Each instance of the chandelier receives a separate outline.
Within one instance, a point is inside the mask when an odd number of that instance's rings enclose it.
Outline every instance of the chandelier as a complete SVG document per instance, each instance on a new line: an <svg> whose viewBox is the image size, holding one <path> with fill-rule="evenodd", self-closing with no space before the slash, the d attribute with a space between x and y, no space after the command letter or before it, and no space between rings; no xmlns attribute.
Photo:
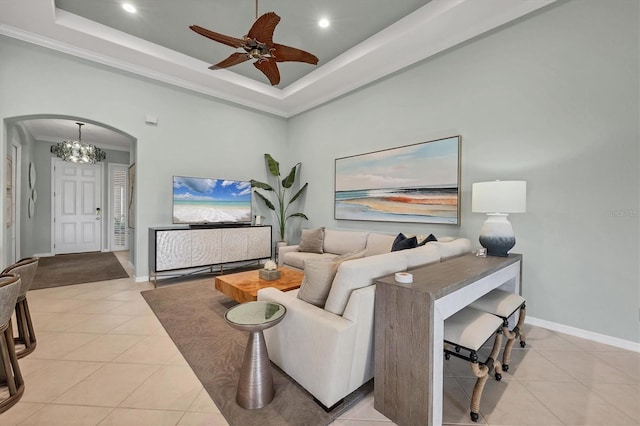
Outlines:
<svg viewBox="0 0 640 426"><path fill-rule="evenodd" d="M105 159L106 155L105 151L93 145L82 143L81 138L81 127L85 124L83 123L75 122L78 126L78 132L79 136L77 141L64 141L51 146L51 152L63 160L76 163L89 164L94 164Z"/></svg>

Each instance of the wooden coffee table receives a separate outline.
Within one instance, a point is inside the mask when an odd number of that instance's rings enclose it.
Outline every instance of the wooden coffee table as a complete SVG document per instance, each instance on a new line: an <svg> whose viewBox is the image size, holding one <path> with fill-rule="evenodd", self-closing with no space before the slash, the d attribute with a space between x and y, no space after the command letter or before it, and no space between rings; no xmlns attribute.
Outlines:
<svg viewBox="0 0 640 426"><path fill-rule="evenodd" d="M259 278L259 270L255 270L225 275L220 275L215 278L215 288L240 303L252 301L256 301L258 290L268 287L273 287L285 291L299 288L304 276L304 272L284 267L278 267L281 274L279 279L268 281Z"/></svg>

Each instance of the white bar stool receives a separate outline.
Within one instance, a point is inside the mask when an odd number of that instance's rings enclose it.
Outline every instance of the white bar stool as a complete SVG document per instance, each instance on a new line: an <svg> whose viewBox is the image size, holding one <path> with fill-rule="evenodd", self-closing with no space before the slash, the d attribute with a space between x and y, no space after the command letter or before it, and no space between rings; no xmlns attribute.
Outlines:
<svg viewBox="0 0 640 426"><path fill-rule="evenodd" d="M449 359L452 355L470 362L473 373L477 379L472 394L470 408L470 416L472 421L477 422L479 417L480 399L491 369L495 368L496 378L501 377L501 365L497 358L502 343L502 320L496 316L467 307L466 307L444 320L444 345L445 359ZM495 334L496 335L491 353L484 363L479 362L477 351ZM462 354L463 350L469 353Z"/></svg>
<svg viewBox="0 0 640 426"><path fill-rule="evenodd" d="M498 289L495 289L473 302L469 306L475 309L495 315L503 320L503 332L507 339L508 339L503 353L502 366L502 371L508 371L511 356L511 352L516 339L519 338L521 347L525 348L526 344L525 334L522 329L526 315L526 301L524 297L511 292ZM520 309L518 322L512 330L509 329L508 319Z"/></svg>

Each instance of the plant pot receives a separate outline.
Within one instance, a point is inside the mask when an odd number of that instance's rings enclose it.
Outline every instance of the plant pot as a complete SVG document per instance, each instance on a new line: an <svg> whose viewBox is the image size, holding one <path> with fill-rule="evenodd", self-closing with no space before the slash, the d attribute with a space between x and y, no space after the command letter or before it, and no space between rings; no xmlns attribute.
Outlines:
<svg viewBox="0 0 640 426"><path fill-rule="evenodd" d="M287 241L286 240L276 241L275 252L275 261L278 262L279 252L279 248L287 245Z"/></svg>

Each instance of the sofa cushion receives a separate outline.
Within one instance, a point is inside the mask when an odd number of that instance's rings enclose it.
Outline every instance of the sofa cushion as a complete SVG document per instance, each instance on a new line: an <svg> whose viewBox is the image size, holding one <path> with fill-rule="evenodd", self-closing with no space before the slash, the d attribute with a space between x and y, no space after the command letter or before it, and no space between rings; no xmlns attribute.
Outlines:
<svg viewBox="0 0 640 426"><path fill-rule="evenodd" d="M324 231L324 226L316 229L302 229L301 240L299 244L298 251L322 254L323 253Z"/></svg>
<svg viewBox="0 0 640 426"><path fill-rule="evenodd" d="M325 258L317 260L307 259L304 263L304 277L297 296L298 298L316 306L323 307L325 303L339 264L344 261L361 257L364 255L364 251L360 252L347 254L330 259Z"/></svg>
<svg viewBox="0 0 640 426"><path fill-rule="evenodd" d="M348 231L325 229L324 248L323 246L324 252L337 254L339 255L361 251L365 249L368 232L356 231Z"/></svg>
<svg viewBox="0 0 640 426"><path fill-rule="evenodd" d="M395 237L389 234L369 233L367 237L366 248L366 256L370 256L375 255L391 252L392 245Z"/></svg>
<svg viewBox="0 0 640 426"><path fill-rule="evenodd" d="M417 236L407 237L402 233L399 233L393 241L391 251L398 251L407 249L411 249L417 247Z"/></svg>
<svg viewBox="0 0 640 426"><path fill-rule="evenodd" d="M325 253L321 254L304 252L292 251L284 254L283 259L283 264L302 270L304 269L304 263L307 259L311 260L332 259L338 256L335 254L329 253Z"/></svg>
<svg viewBox="0 0 640 426"><path fill-rule="evenodd" d="M469 239L463 238L459 238L451 241L443 242L441 238L438 242L430 242L425 245L435 245L439 247L440 252L441 260L445 260L454 257L467 253L471 251L471 243Z"/></svg>
<svg viewBox="0 0 640 426"><path fill-rule="evenodd" d="M342 315L353 290L373 284L375 279L397 272L404 271L407 269L407 258L400 252L396 252L364 257L362 258L342 262L339 266L331 287L324 309L338 315Z"/></svg>
<svg viewBox="0 0 640 426"><path fill-rule="evenodd" d="M438 262L441 260L440 251L438 246L431 244L428 244L412 249L400 251L407 258L407 268L412 268Z"/></svg>
<svg viewBox="0 0 640 426"><path fill-rule="evenodd" d="M325 303L332 283L338 268L338 262L331 259L321 259L319 260L306 260L304 263L304 277L297 295L298 298L319 307L323 307Z"/></svg>

